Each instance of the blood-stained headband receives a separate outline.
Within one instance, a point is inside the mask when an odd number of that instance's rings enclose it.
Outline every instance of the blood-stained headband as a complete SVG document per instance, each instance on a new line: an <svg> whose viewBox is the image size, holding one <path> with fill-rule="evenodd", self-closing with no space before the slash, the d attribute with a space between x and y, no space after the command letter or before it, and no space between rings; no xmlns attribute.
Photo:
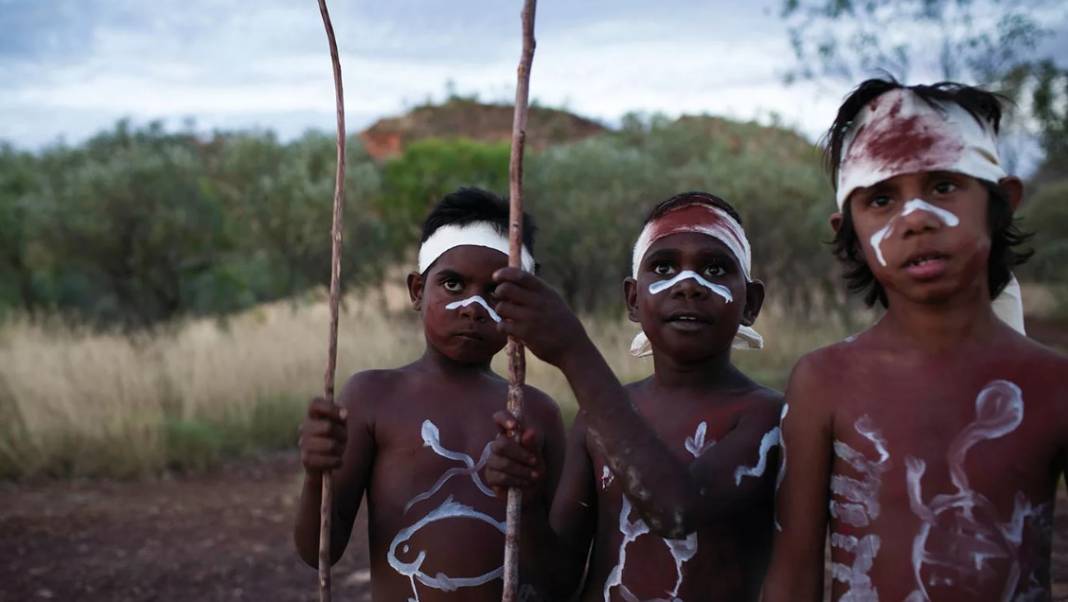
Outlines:
<svg viewBox="0 0 1068 602"><path fill-rule="evenodd" d="M441 255L455 247L465 245L480 246L496 250L508 256L509 252L509 241L492 222L480 221L463 225L449 224L439 227L421 245L418 256L418 268L420 273L424 273ZM535 262L525 244L522 248L521 264L523 271L534 272Z"/></svg>
<svg viewBox="0 0 1068 602"><path fill-rule="evenodd" d="M643 229L634 247L632 258L632 276L637 279L641 262L651 245L658 240L673 234L690 232L703 234L721 241L733 254L747 282L751 282L751 247L741 225L725 211L717 207L701 203L692 203L675 208L647 223ZM763 337L750 326L740 325L731 347L739 349L762 349L764 344ZM644 332L639 332L631 343L630 354L639 357L652 354L651 344ZM702 285L711 288L728 302L732 302L728 291L724 293L716 290L718 285L705 282L699 275L682 272L677 279L683 276L692 277Z"/></svg>

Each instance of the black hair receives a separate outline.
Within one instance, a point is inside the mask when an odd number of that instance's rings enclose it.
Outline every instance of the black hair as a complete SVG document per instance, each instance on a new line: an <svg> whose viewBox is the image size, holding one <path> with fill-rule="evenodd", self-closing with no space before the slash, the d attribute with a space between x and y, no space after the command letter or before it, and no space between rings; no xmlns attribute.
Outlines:
<svg viewBox="0 0 1068 602"><path fill-rule="evenodd" d="M858 114L863 107L884 93L899 89L908 89L933 106L935 102L956 103L969 112L978 122L990 124L995 134L999 131L1004 97L978 88L953 82L941 82L929 85L906 86L891 78L867 80L854 89L842 104L833 124L825 136L825 161L835 187L845 138ZM1033 254L1033 250L1019 250L1015 249L1034 235L1020 229L1013 215L1013 209L1006 194L996 183L979 179L988 194L987 222L991 239L991 248L988 263L988 282L991 298L996 297L1010 281L1013 268L1027 261ZM885 291L865 261L853 224L850 205L847 198L842 210L843 218L840 227L831 243L834 255L845 264L844 277L850 292L862 294L865 303L871 307L877 302L888 308L888 299Z"/></svg>
<svg viewBox="0 0 1068 602"><path fill-rule="evenodd" d="M463 187L446 195L432 208L424 222L420 242L424 242L437 230L443 226L453 224L461 226L476 222L490 222L501 235L508 237L510 209L507 201L491 192L473 187ZM524 211L523 216L523 244L533 253L534 236L537 229L532 217Z"/></svg>
<svg viewBox="0 0 1068 602"><path fill-rule="evenodd" d="M690 191L677 194L657 204L648 214L643 225L655 220L674 209L684 206L696 204L701 204L716 207L728 213L738 224L742 226L742 220L735 208L723 199L709 193L700 191Z"/></svg>

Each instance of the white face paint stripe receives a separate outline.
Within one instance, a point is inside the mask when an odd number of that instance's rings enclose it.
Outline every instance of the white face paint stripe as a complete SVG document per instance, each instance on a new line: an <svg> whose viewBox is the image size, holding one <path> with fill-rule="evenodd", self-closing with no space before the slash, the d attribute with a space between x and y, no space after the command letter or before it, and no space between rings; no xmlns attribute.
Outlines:
<svg viewBox="0 0 1068 602"><path fill-rule="evenodd" d="M751 467L741 466L737 467L735 473L735 478L736 486L740 486L742 479L747 476L752 477L762 477L766 469L767 457L771 448L780 444L780 427L774 427L763 435L759 447L757 464Z"/></svg>
<svg viewBox="0 0 1068 602"><path fill-rule="evenodd" d="M649 285L649 293L655 295L671 288L680 282L687 279L692 279L702 286L723 298L728 303L733 302L733 297L729 288L722 285L710 282L691 270L684 270L669 280L663 281L658 281Z"/></svg>
<svg viewBox="0 0 1068 602"><path fill-rule="evenodd" d="M917 211L925 211L934 215L944 224L949 227L955 227L959 225L959 218L950 212L920 199L914 199L905 203L900 214L892 217L884 227L874 233L870 238L870 244L876 254L877 259L882 266L888 265L882 252L881 245L892 233L895 225L899 219Z"/></svg>
<svg viewBox="0 0 1068 602"><path fill-rule="evenodd" d="M451 302L444 307L448 310L455 310L473 304L477 304L483 307L493 321L498 323L502 321L501 317L496 312L481 296L477 295L458 301Z"/></svg>

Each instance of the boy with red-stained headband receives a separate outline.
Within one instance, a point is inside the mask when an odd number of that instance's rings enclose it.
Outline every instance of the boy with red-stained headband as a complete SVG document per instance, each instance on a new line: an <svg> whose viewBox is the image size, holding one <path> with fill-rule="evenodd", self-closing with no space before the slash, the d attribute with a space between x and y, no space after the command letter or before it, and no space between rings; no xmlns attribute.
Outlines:
<svg viewBox="0 0 1068 602"><path fill-rule="evenodd" d="M333 469L334 488L331 556L335 562L346 548L362 497L367 497L372 599L382 601L449 602L500 601L506 505L485 485L484 468L497 429L488 418L505 407L508 383L489 368L492 357L503 348L506 338L496 327L494 272L508 264L508 204L482 189L464 188L443 197L424 222L418 269L407 277L412 307L419 312L426 341L425 353L413 363L395 369L363 371L352 376L338 396L340 408L314 399L302 426L300 446L305 478L295 528L295 543L301 558L314 567L318 559L321 474ZM562 463L564 435L558 408L548 396L529 386L524 388L524 415L542 434L535 446L544 461L533 468L546 483L545 495L552 496ZM523 236L522 269L533 271L533 224L527 217ZM526 600L538 591L537 568L524 564L519 572ZM520 560L534 558L533 552L524 549Z"/></svg>
<svg viewBox="0 0 1068 602"><path fill-rule="evenodd" d="M752 277L750 247L737 212L723 200L706 193L692 192L674 196L653 209L634 248L632 276L623 282L629 317L643 328L632 347L634 355L652 355L654 376L623 387L587 336L580 322L556 293L533 275L506 268L496 274L501 329L520 338L532 352L564 372L581 408L570 434L564 471L550 510L534 507L522 520L537 526L542 562L556 578L554 600L565 600L575 593L585 602L755 600L770 551L773 494L781 396L751 380L731 363L731 347L760 348L763 339L751 328L763 303L764 285ZM544 483L528 474L529 466L537 466L536 426L501 412L496 418L503 431L522 430L522 447L503 435L493 445L486 482L497 487L517 486L536 496Z"/></svg>
<svg viewBox="0 0 1068 602"><path fill-rule="evenodd" d="M789 410L783 421L784 476L777 502L780 524L763 598L766 602L822 600L823 546L830 531L832 599L856 601L1033 601L1050 599L1050 554L1053 508L1068 441L1068 359L1024 336L1019 294L1010 269L1028 257L1015 248L1026 238L1013 223L1013 212L1023 196L1021 183L1002 169L996 144L1001 111L998 98L984 90L952 83L907 87L893 81L868 80L847 97L829 133L828 157L835 179L839 211L831 216L836 254L846 263L849 286L887 309L885 315L867 331L803 357L792 374L786 395Z"/></svg>

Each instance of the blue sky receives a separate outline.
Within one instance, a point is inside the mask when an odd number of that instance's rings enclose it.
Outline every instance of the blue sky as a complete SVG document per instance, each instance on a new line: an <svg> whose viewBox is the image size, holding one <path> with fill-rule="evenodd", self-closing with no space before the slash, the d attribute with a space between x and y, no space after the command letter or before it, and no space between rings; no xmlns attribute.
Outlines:
<svg viewBox="0 0 1068 602"><path fill-rule="evenodd" d="M315 0L0 0L0 78L0 138L31 150L62 139L73 144L127 116L138 122L161 118L176 129L192 117L198 129L266 127L289 139L309 128L333 129L333 92L325 39ZM794 62L776 0L747 2L663 0L654 3L635 0L541 0L538 8L536 53L530 94L539 101L612 123L627 111L715 114L770 122L772 115L815 139L828 124L847 86L836 84L784 86L781 76ZM349 126L352 132L429 98L442 99L449 81L459 94L477 93L484 100L511 101L519 52L519 0L385 1L329 0L342 54ZM1064 46L1061 56L1068 55L1068 14L1050 43Z"/></svg>

